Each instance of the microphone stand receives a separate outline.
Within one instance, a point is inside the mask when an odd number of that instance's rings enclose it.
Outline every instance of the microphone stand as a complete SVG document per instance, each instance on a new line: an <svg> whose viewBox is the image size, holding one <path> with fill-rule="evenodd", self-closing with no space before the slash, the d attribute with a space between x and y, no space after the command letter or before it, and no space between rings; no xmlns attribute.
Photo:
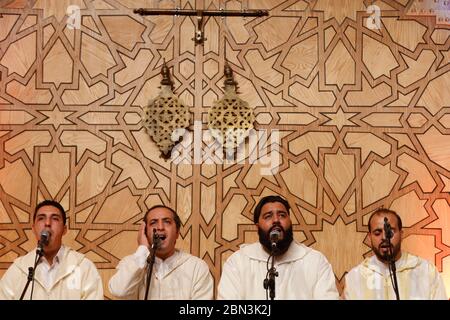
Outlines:
<svg viewBox="0 0 450 320"><path fill-rule="evenodd" d="M40 240L38 243L38 247L36 251L35 261L33 267L29 267L28 270L27 282L25 286L19 299L19 300L23 300L23 299L28 288L30 283L32 282L32 287L30 296L30 300L32 300L33 291L34 285L34 280L35 270L40 261L41 258L44 254L43 248L43 244Z"/></svg>
<svg viewBox="0 0 450 320"><path fill-rule="evenodd" d="M274 266L275 255L277 251L277 248L275 242L272 246L272 248L271 253L267 261L267 267L268 271L266 275L266 278L263 283L263 286L266 290L266 298L267 296L267 290L269 290L269 294L270 300L274 300L275 296L275 277L278 277L278 272L277 272L275 267ZM272 258L271 267L269 270L268 266L270 258Z"/></svg>
<svg viewBox="0 0 450 320"><path fill-rule="evenodd" d="M396 271L395 258L393 255L391 244L391 234L387 235L387 236L389 252L389 269L392 285L396 296L396 300L400 300L399 293L397 278Z"/></svg>
<svg viewBox="0 0 450 320"><path fill-rule="evenodd" d="M159 241L160 241L159 237L157 234L155 229L154 228L153 235L153 239L152 244L150 249L150 253L147 258L147 264L146 287L145 296L144 300L148 300L148 296L149 292L152 273L153 268L155 260L156 251L159 245Z"/></svg>

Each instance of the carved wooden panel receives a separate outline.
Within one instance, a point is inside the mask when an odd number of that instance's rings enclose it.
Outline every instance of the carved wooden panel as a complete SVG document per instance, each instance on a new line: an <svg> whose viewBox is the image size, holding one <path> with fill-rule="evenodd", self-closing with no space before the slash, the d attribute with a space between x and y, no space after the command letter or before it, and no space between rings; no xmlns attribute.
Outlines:
<svg viewBox="0 0 450 320"><path fill-rule="evenodd" d="M195 17L141 17L133 14L133 8L154 6L174 8L174 1L88 0L0 0L0 234L0 275L4 272L15 258L36 245L31 230L30 214L37 202L45 198L56 198L68 210L70 230L63 241L94 260L106 284L120 259L135 250L138 224L147 208L160 202L178 210L183 223L178 246L204 259L208 264L217 284L223 262L241 243L255 241L257 236L252 220L252 209L262 196L277 192L290 200L296 239L323 252L332 264L339 284L347 271L370 253L366 237L368 215L379 206L395 208L403 218L405 227L404 248L432 261L442 273L450 291L450 84L450 27L444 23L437 24L436 16L416 16L408 12L414 1L312 0L175 1L184 8L268 9L270 16L262 18L208 18L205 24L206 43L196 46L192 39L197 25ZM254 109L257 149L267 141L271 155L259 154L256 160L247 155L239 162L222 163L212 155L207 162L203 156L211 153L209 135L185 135L177 154L186 161L165 161L141 124L142 108L159 93L160 70L165 58L175 82L175 94L189 106L194 122L190 131L207 131L208 112L214 101L223 96L223 66L227 59L239 84L239 95ZM80 10L71 11L69 24L65 15L68 5L77 5ZM380 8L378 21L375 11L367 11L371 4ZM196 143L201 145L200 156L191 147Z"/></svg>

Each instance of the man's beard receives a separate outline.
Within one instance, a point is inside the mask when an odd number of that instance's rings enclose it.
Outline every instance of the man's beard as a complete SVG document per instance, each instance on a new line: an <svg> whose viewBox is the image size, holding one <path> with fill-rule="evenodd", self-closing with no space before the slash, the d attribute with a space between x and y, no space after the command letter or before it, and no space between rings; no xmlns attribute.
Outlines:
<svg viewBox="0 0 450 320"><path fill-rule="evenodd" d="M390 261L389 250L384 253L381 252L381 248L379 246L378 248L372 247L372 249L375 254L379 260L385 263L389 263ZM401 243L399 242L398 244L392 247L392 258L395 259L401 249ZM386 242L384 242L379 245L386 244Z"/></svg>
<svg viewBox="0 0 450 320"><path fill-rule="evenodd" d="M272 252L272 243L270 240L270 233L275 227L281 229L283 233L283 238L277 242L276 250L272 253L276 256L284 254L288 249L290 245L293 240L293 232L292 225L285 231L282 226L278 225L274 225L268 232L266 232L260 228L258 228L259 241L268 252Z"/></svg>

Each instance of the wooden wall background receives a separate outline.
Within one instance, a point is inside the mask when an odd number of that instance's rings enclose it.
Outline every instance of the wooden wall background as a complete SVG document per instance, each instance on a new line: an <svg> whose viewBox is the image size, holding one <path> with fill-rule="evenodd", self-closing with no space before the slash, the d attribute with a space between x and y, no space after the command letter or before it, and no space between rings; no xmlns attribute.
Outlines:
<svg viewBox="0 0 450 320"><path fill-rule="evenodd" d="M243 243L255 241L257 237L252 221L252 211L256 202L264 195L275 193L285 196L292 204L295 235L298 240L323 252L332 263L339 286L345 273L369 254L366 236L368 215L381 205L398 210L405 223L404 248L433 262L442 273L450 293L450 28L442 18L448 16L448 8L441 9L439 15L411 16L411 8L425 5L427 1L308 0L176 1L84 0L0 0L0 276L13 260L34 247L30 215L36 203L45 198L56 198L68 209L70 231L65 238L65 243L84 253L96 263L106 284L120 259L135 250L138 224L147 208L158 203L170 205L180 213L183 223L179 246L204 259L208 263L217 285L223 261ZM224 60L228 60L236 76L242 97L254 108L257 129L279 130L281 138L279 145L280 166L274 175L260 175L261 165L241 164L178 165L160 158L156 146L147 135L140 121L143 106L159 93L160 69L164 57L176 83L175 92L190 108L194 119L207 123L207 113L213 101L222 96ZM144 7L175 8L269 9L270 18L211 18L206 21L204 46L195 46L193 40L196 17L140 17L132 12L133 8ZM373 30L366 28L367 8L371 3L381 7L381 29ZM67 29L65 11L70 4L81 7L81 27L75 30Z"/></svg>

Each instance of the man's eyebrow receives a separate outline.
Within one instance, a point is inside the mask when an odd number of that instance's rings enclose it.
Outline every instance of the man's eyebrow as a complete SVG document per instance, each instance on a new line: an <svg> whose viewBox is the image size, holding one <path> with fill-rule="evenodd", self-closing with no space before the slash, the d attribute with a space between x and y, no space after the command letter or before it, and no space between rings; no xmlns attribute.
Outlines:
<svg viewBox="0 0 450 320"><path fill-rule="evenodd" d="M173 220L173 218L169 217L164 217L160 218L153 218L148 221L166 220Z"/></svg>
<svg viewBox="0 0 450 320"><path fill-rule="evenodd" d="M62 217L62 214L58 213L52 213L51 212L50 217L59 216L57 217ZM36 217L43 216L48 216L44 213L40 213L36 214Z"/></svg>
<svg viewBox="0 0 450 320"><path fill-rule="evenodd" d="M275 212L275 213L279 212L283 213L287 213L287 211L283 209L277 210L276 208L275 210L265 211L267 212L262 212L262 214L272 213Z"/></svg>

